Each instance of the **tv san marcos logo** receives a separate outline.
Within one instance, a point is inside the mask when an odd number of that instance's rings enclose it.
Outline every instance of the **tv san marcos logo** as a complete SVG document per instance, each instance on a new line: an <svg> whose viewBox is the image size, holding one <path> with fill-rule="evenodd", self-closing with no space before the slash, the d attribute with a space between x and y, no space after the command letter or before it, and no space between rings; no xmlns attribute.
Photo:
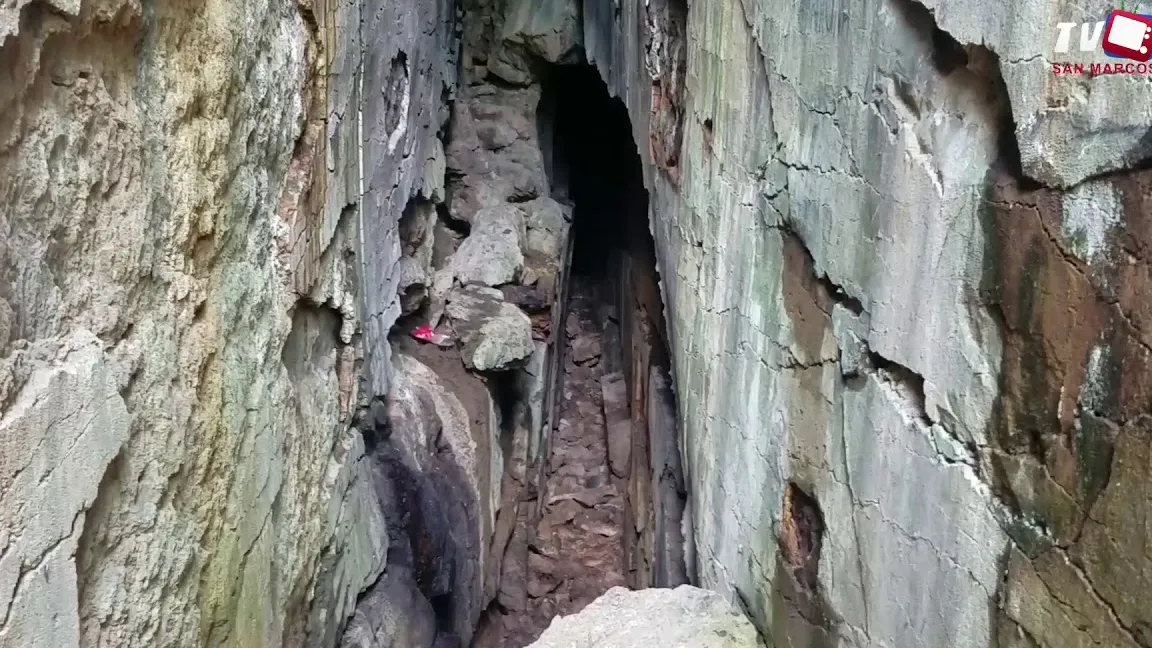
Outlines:
<svg viewBox="0 0 1152 648"><path fill-rule="evenodd" d="M1152 14L1141 14L1139 4L1130 11L1122 3L1119 8L1111 11L1102 21L1083 23L1062 22L1057 24L1054 51L1057 57L1057 62L1052 63L1053 74L1089 74L1093 75L1110 74L1152 74ZM1079 52L1090 55L1100 49L1107 57L1122 60L1112 63L1104 63L1072 59L1060 62L1061 55L1070 53L1073 44L1077 26L1079 26Z"/></svg>
<svg viewBox="0 0 1152 648"><path fill-rule="evenodd" d="M1123 58L1146 63L1152 56L1152 15L1140 14L1138 6L1131 12L1125 10L1122 5L1120 9L1112 10L1106 21L1101 48L1108 56L1115 58Z"/></svg>

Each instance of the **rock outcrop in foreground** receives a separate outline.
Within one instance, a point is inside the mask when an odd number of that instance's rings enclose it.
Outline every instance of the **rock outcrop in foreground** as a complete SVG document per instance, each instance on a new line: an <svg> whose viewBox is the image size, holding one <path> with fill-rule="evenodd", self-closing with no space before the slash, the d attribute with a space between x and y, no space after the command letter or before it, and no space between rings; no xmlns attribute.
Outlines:
<svg viewBox="0 0 1152 648"><path fill-rule="evenodd" d="M714 592L686 585L672 589L652 589L632 591L619 587L613 588L577 614L556 618L536 642L527 648L763 648L754 626L741 614L719 595Z"/></svg>

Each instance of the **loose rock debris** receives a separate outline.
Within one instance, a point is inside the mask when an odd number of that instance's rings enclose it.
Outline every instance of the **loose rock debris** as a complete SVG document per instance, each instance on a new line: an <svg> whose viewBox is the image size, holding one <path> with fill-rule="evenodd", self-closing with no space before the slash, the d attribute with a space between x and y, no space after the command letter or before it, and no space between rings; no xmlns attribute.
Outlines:
<svg viewBox="0 0 1152 648"><path fill-rule="evenodd" d="M596 323L592 290L575 276L571 288L568 317L565 324L564 374L558 420L552 434L547 479L539 499L543 506L538 524L529 529L521 592L504 592L512 583L501 582L501 613L492 620L497 627L476 640L477 648L521 648L535 640L557 615L575 614L612 587L627 586L627 567L623 541L626 486L610 471L604 410L604 376L600 365L601 333ZM504 560L515 559L510 550ZM620 379L609 375L609 383Z"/></svg>

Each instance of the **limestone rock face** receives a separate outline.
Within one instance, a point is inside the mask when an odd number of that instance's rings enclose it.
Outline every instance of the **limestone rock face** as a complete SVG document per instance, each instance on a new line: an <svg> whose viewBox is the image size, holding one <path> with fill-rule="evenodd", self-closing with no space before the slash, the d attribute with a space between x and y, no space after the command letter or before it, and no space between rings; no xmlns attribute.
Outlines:
<svg viewBox="0 0 1152 648"><path fill-rule="evenodd" d="M513 282L519 278L524 262L521 242L524 237L524 222L520 210L511 205L483 208L474 215L472 230L449 262L459 282L466 284L473 283L488 286L497 286Z"/></svg>
<svg viewBox="0 0 1152 648"><path fill-rule="evenodd" d="M582 55L581 46L583 31L580 23L581 3L577 0L512 0L502 3L502 14L489 17L495 19L498 26L486 63L489 72L508 83L527 86L536 80L533 69L535 63L571 63L579 61ZM479 9L484 4L477 4L474 9Z"/></svg>
<svg viewBox="0 0 1152 648"><path fill-rule="evenodd" d="M77 640L75 597L77 585L75 557L87 509L97 497L100 480L128 437L130 420L125 402L117 391L119 367L104 361L99 341L85 330L56 344L45 356L28 358L35 369L27 376L24 388L10 401L9 414L0 421L5 447L3 455L3 493L0 497L0 510L4 510L4 557L0 562L0 591L16 594L6 600L6 624L0 639L55 637ZM70 625L62 634L54 625L53 619L70 619ZM63 583L53 586L46 575L55 573Z"/></svg>
<svg viewBox="0 0 1152 648"><path fill-rule="evenodd" d="M747 619L716 593L686 585L672 589L650 589L631 591L621 587L614 587L576 614L557 618L529 648L633 648L639 646L658 646L670 648L763 648L755 629Z"/></svg>
<svg viewBox="0 0 1152 648"><path fill-rule="evenodd" d="M452 291L449 295L446 311L464 347L463 358L465 365L479 371L502 370L529 357L535 349L532 336L532 325L527 315L518 307L505 301L500 291L480 286L471 285Z"/></svg>
<svg viewBox="0 0 1152 648"><path fill-rule="evenodd" d="M416 311L428 296L434 282L433 275L437 218L434 203L415 199L408 204L399 222L399 231L404 254L399 263L401 277L397 288L401 296L401 307L404 315Z"/></svg>
<svg viewBox="0 0 1152 648"><path fill-rule="evenodd" d="M431 646L435 640L467 641L481 610L482 583L480 579L485 560L484 543L492 524L488 494L494 490L491 474L499 468L499 458L490 454L497 444L483 434L489 430L482 425L473 429L472 422L487 412L487 392L477 378L470 381L458 358L451 358L455 365L437 361L438 348L405 348L394 356L393 388L383 414L375 401L373 409L385 425L374 424L368 456L372 468L373 484L388 525L389 550L384 574L366 592L341 640L343 646Z"/></svg>
<svg viewBox="0 0 1152 648"><path fill-rule="evenodd" d="M519 89L492 89L492 94L473 96L474 89L465 89L453 117L446 150L446 167L451 176L447 188L450 212L456 219L471 222L478 211L486 207L504 207L506 202L523 202L547 194L548 181L537 136L536 124L525 116L534 114L540 99L539 87Z"/></svg>
<svg viewBox="0 0 1152 648"><path fill-rule="evenodd" d="M580 3L574 0L514 0L506 4L502 33L505 42L522 46L524 50L550 63L569 62L577 56L581 43L583 31L579 21L581 8Z"/></svg>
<svg viewBox="0 0 1152 648"><path fill-rule="evenodd" d="M405 163L388 161L387 192L419 185L423 149L409 133L440 116L440 83L394 105L368 107L370 139L359 128L356 74L363 70L403 89L417 51L436 52L424 61L449 60L452 51L434 38L451 30L437 3L364 3L363 11L387 25L360 42L360 5L275 1L202 3L79 1L8 3L0 11L0 174L6 191L0 215L0 528L0 647L152 646L332 646L359 593L383 571L390 538L354 418L359 399L357 374L365 359L360 346L365 303L386 334L389 307L362 295L361 281L395 283L397 257L387 245L361 255L359 231L393 243L402 206L368 189L371 218L359 224L363 157L384 165L380 151L363 154L366 139ZM376 375L387 392L387 352L379 352ZM386 63L364 66L357 60L365 49ZM399 310L395 289L384 301Z"/></svg>
<svg viewBox="0 0 1152 648"><path fill-rule="evenodd" d="M456 85L456 53L453 4L428 0L363 0L330 5L339 14L331 29L343 39L333 51L339 75L328 83L340 100L329 101L328 128L351 142L345 145L354 155L333 155L334 160L344 160L360 170L345 191L359 218L361 295L364 309L364 376L370 397L382 397L389 392L392 367L388 334L402 312L401 285L412 277L399 266L404 253L398 223L411 201L437 201L447 190L440 174L448 159L436 133L447 125L450 110L444 99L451 97ZM330 182L326 188L330 196L335 190Z"/></svg>
<svg viewBox="0 0 1152 648"><path fill-rule="evenodd" d="M698 583L744 601L756 626L782 645L1006 646L1148 645L1147 588L1120 585L1119 566L1147 563L1133 523L1152 514L1137 475L1147 475L1145 450L1152 358L1146 305L1134 296L1149 289L1148 172L1126 169L1147 155L1147 90L1141 78L1122 75L1052 75L1051 62L1078 57L1079 23L1069 53L1054 52L1059 22L1096 22L1112 8L1103 3L1009 2L985 9L982 4L883 0L844 4L831 11L771 0L736 3L652 2L639 6L585 3L583 40L588 58L629 109L647 172L652 222L670 327ZM1084 62L1105 60L1097 48Z"/></svg>
<svg viewBox="0 0 1152 648"><path fill-rule="evenodd" d="M1110 58L1101 50L1102 22L1117 5L1106 2L1069 3L1056 1L1024 1L986 6L974 0L955 2L927 0L922 4L932 11L940 28L962 44L983 44L998 56L1006 92L1011 101L1016 134L1025 174L1054 187L1071 188L1100 173L1129 168L1149 156L1152 146L1146 135L1152 112L1147 103L1147 90L1142 87L1146 73L1129 67L1125 75L1126 60ZM1066 73L1054 73L1054 66L1081 65L1091 74L1091 65L1121 67L1087 76L1071 69Z"/></svg>
<svg viewBox="0 0 1152 648"><path fill-rule="evenodd" d="M542 65L590 63L627 107L643 163L673 362L670 380L653 375L651 418L672 427L671 392L679 408L679 445L651 449L661 511L689 492L682 532L661 531L661 578L715 590L614 591L578 615L558 621L537 645L756 645L751 625L722 602L739 600L753 626L778 645L1011 647L1152 646L1152 563L1145 538L1152 513L1152 189L1149 87L1142 75L1053 73L1052 64L1110 63L1093 40L1093 25L1112 7L1101 0L863 0L843 3L564 0L491 2L222 0L214 3L14 0L0 12L0 647L436 646L466 641L497 592L505 547L528 550L518 519L527 465L540 459L551 363L571 209L551 196L562 183L537 116ZM462 344L450 360L394 354L389 336L400 315L445 313ZM515 371L531 401L504 458L494 435L503 423L483 380L465 371ZM608 458L618 477L630 471L617 410ZM492 13L463 27L484 33L457 34L457 10ZM456 58L460 40L484 43L484 56ZM582 362L605 353L591 344L575 349ZM628 394L605 391L610 406Z"/></svg>

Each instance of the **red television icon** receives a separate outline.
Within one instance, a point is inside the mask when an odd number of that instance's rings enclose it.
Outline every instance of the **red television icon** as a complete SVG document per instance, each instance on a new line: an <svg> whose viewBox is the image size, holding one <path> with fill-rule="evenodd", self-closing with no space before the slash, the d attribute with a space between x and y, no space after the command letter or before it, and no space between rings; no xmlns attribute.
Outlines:
<svg viewBox="0 0 1152 648"><path fill-rule="evenodd" d="M1102 48L1105 52L1114 56L1144 62L1152 58L1152 18L1122 10L1113 10L1108 17L1102 40Z"/></svg>

